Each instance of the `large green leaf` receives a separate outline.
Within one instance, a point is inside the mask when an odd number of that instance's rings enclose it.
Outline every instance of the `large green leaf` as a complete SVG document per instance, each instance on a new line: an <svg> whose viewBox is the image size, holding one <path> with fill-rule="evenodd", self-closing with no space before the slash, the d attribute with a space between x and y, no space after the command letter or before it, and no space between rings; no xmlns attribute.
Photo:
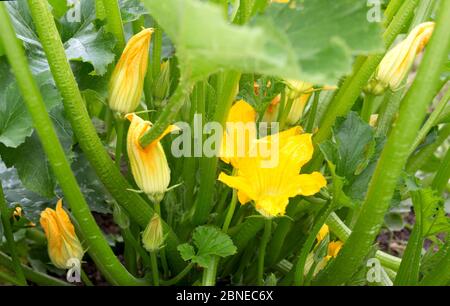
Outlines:
<svg viewBox="0 0 450 306"><path fill-rule="evenodd" d="M16 82L11 82L11 79L0 79L0 142L9 147L15 148L25 141L26 137L31 136L33 130L33 126L31 118L24 104L20 91ZM53 82L53 80L49 72L43 72L35 77L35 79L43 97L48 111L60 103L61 98ZM7 73L5 70L7 66L1 65L0 67L1 71Z"/></svg>
<svg viewBox="0 0 450 306"><path fill-rule="evenodd" d="M426 237L444 232L450 232L450 218L446 214L444 210L444 203L443 198L439 197L434 190L427 188L411 192L417 224L422 227L421 234Z"/></svg>
<svg viewBox="0 0 450 306"><path fill-rule="evenodd" d="M25 142L16 148L10 148L0 145L0 155L2 159L8 167L15 167L21 180L23 185L30 190L44 197L51 198L55 195L55 181L44 151L36 132L30 137L26 138ZM54 108L49 112L61 143L66 153L67 157L71 159L73 155L72 151L73 135L70 125L64 117L63 111L63 107L60 105Z"/></svg>
<svg viewBox="0 0 450 306"><path fill-rule="evenodd" d="M138 19L142 16L148 14L144 6L141 1L137 0L119 0L119 4L121 13L122 21L124 24L127 23L134 21Z"/></svg>
<svg viewBox="0 0 450 306"><path fill-rule="evenodd" d="M178 246L178 249L182 257L185 261L190 260L202 267L207 267L213 257L213 256L226 257L235 254L237 249L229 236L221 231L217 228L212 226L199 226L194 230L193 239L194 244L197 248L197 252L195 252L194 247L187 243Z"/></svg>
<svg viewBox="0 0 450 306"><path fill-rule="evenodd" d="M75 21L68 18L69 11L58 20L58 26L68 59L72 61L82 61L91 64L93 69L90 74L97 75L103 75L107 71L107 66L114 61L114 50L115 41L113 35L105 31L103 25L95 23L95 1L81 1L80 10L80 21ZM7 7L17 34L19 38L23 41L33 72L38 73L49 69L48 63L44 52L33 24L26 1L15 1L7 3Z"/></svg>
<svg viewBox="0 0 450 306"><path fill-rule="evenodd" d="M258 17L254 25L241 27L229 24L224 18L222 11L216 6L196 0L143 0L152 15L164 29L174 43L180 60L180 66L183 76L195 79L201 79L223 68L239 70L243 72L254 72L286 78L302 79L318 83L335 83L340 75L348 72L354 55L378 51L383 47L380 33L380 25L373 23L369 23L366 18L367 9L365 0L305 0L296 8L286 5L270 5L266 16Z"/></svg>

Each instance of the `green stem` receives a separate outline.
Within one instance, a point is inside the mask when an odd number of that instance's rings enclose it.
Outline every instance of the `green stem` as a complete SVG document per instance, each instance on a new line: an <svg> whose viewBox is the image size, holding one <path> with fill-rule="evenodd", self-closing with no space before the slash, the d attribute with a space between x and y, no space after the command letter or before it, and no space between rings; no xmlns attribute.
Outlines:
<svg viewBox="0 0 450 306"><path fill-rule="evenodd" d="M96 16L97 19L102 20L106 18L106 11L104 5L103 0L95 0L95 4Z"/></svg>
<svg viewBox="0 0 450 306"><path fill-rule="evenodd" d="M159 286L159 271L157 259L157 252L155 251L151 251L153 252L150 252L151 265L152 277L154 286Z"/></svg>
<svg viewBox="0 0 450 306"><path fill-rule="evenodd" d="M180 109L183 105L186 99L189 95L192 89L192 84L187 80L181 79L175 91L162 111L158 119L151 129L144 134L140 139L140 143L142 147L146 147L162 134L167 127L176 117Z"/></svg>
<svg viewBox="0 0 450 306"><path fill-rule="evenodd" d="M370 121L370 117L372 114L374 106L374 101L376 97L377 96L371 95L373 94L366 93L364 99L363 106L361 112L361 119L368 123Z"/></svg>
<svg viewBox="0 0 450 306"><path fill-rule="evenodd" d="M321 91L316 91L315 93L314 91L314 96L311 108L309 112L306 126L306 130L308 133L312 133L314 126L315 126L316 118L320 96Z"/></svg>
<svg viewBox="0 0 450 306"><path fill-rule="evenodd" d="M9 217L10 215L8 207L4 197L2 184L0 180L0 215L3 227L5 238L6 236L7 245L11 255L14 270L16 278L20 286L26 286L27 284L17 251L13 234ZM2 238L0 234L0 242Z"/></svg>
<svg viewBox="0 0 450 306"><path fill-rule="evenodd" d="M153 29L154 29L153 36L152 58L151 66L152 74L152 78L154 82L158 79L160 72L161 63L162 43L162 30L158 23L154 20Z"/></svg>
<svg viewBox="0 0 450 306"><path fill-rule="evenodd" d="M384 13L385 17L384 25L387 26L392 20L402 5L404 1L405 0L391 0L389 3L389 4Z"/></svg>
<svg viewBox="0 0 450 306"><path fill-rule="evenodd" d="M214 193L213 191L216 180L216 171L218 162L217 153L215 156L209 157L202 157L200 161L200 174L201 174L199 194L196 202L194 206L194 212L192 218L192 223L196 225L205 223L212 208L213 208L212 201ZM235 98L237 87L239 84L241 73L233 71L223 72L224 76L222 86L218 86L217 101L216 108L213 121L218 123L224 127L228 113L228 112ZM222 135L219 135L215 138L220 142Z"/></svg>
<svg viewBox="0 0 450 306"><path fill-rule="evenodd" d="M103 5L105 10L107 22L107 28L109 32L113 34L116 39L116 52L117 56L120 56L122 52L125 47L125 38L123 25L119 5L118 0L103 0Z"/></svg>
<svg viewBox="0 0 450 306"><path fill-rule="evenodd" d="M299 286L303 285L304 275L305 266L307 258L314 244L317 235L333 209L333 205L327 202L326 206L321 209L317 216L317 220L315 222L313 227L308 235L308 237L304 243L301 250L297 260L297 263L295 264L294 285Z"/></svg>
<svg viewBox="0 0 450 306"><path fill-rule="evenodd" d="M93 284L83 269L81 269L81 278L83 282L86 286L94 286Z"/></svg>
<svg viewBox="0 0 450 306"><path fill-rule="evenodd" d="M399 90L395 92L388 90L385 94L383 103L382 104L377 122L376 132L376 136L383 136L387 134L391 127L393 119L398 111L400 104L402 98L405 90Z"/></svg>
<svg viewBox="0 0 450 306"><path fill-rule="evenodd" d="M434 155L437 149L447 140L450 135L450 124L446 124L438 131L438 135L436 140L432 143L426 146L412 156L410 158L406 167L406 171L409 173L414 173L420 169L429 162L429 161Z"/></svg>
<svg viewBox="0 0 450 306"><path fill-rule="evenodd" d="M189 263L180 273L171 279L169 280L161 280L161 284L165 286L169 286L177 284L180 280L181 280L191 271L194 266L194 264L193 263Z"/></svg>
<svg viewBox="0 0 450 306"><path fill-rule="evenodd" d="M450 90L447 90L446 94L444 96L439 102L434 110L426 122L420 130L413 144L410 149L410 154L414 152L418 145L421 143L433 126L435 126L437 122L437 120L443 111L447 104L450 98Z"/></svg>
<svg viewBox="0 0 450 306"><path fill-rule="evenodd" d="M410 236L409 235L407 246L404 253L402 258L402 262L397 273L394 283L397 286L414 286L418 284L419 278L421 258L421 253L424 240L422 233L422 226L420 221L416 217L416 223L414 226Z"/></svg>
<svg viewBox="0 0 450 306"><path fill-rule="evenodd" d="M134 241L134 237L129 226L128 228L121 228L122 238L123 236L124 248L124 255L123 253L125 265L128 271L134 275L137 275L138 268L137 267L137 258L136 249L134 243L129 240L133 239Z"/></svg>
<svg viewBox="0 0 450 306"><path fill-rule="evenodd" d="M359 96L362 90L368 82L378 65L381 61L385 53L369 56L362 65L360 69L356 71L355 76L349 77L343 86L344 90L340 90L331 103L324 116L318 132L315 137L316 144L319 144L330 136L332 128L337 117L346 115L351 108ZM383 36L386 47L389 47L394 41L398 34L400 34L413 15L419 0L406 0L398 12L393 19Z"/></svg>
<svg viewBox="0 0 450 306"><path fill-rule="evenodd" d="M27 59L21 45L17 39L8 14L5 7L1 3L0 8L0 26L3 30L1 36L6 53L27 107L52 169L71 208L72 212L79 224L84 238L89 247L89 253L92 258L107 280L113 284L120 284L137 285L142 283L133 277L126 271L112 251L90 212L89 207L80 190L55 131L41 95L28 65ZM43 1L29 1L30 8L34 12L41 4L48 15L48 3Z"/></svg>
<svg viewBox="0 0 450 306"><path fill-rule="evenodd" d="M213 256L207 268L205 268L203 272L202 285L205 286L214 286L216 282L216 277L218 265L220 258L217 256Z"/></svg>
<svg viewBox="0 0 450 306"><path fill-rule="evenodd" d="M129 215L141 228L145 228L153 213L152 208L143 200L141 196L129 190L131 187L114 164L99 138L88 114L82 97L66 56L62 42L52 16L48 9L48 3L44 0L30 0L29 4L34 22L49 63L54 80L63 98L64 108L80 146L99 178L111 194L123 208L127 211ZM179 272L184 268L185 264L180 257L177 250L178 240L172 230L164 222L164 228L168 234L167 243L167 248L170 252L173 266Z"/></svg>
<svg viewBox="0 0 450 306"><path fill-rule="evenodd" d="M27 266L22 264L21 266L24 272L26 278L30 281L36 284L46 286L72 286L68 283L50 276L42 272L36 271L31 268ZM5 267L9 269L14 269L14 265L11 258L4 253L0 252L0 265Z"/></svg>
<svg viewBox="0 0 450 306"><path fill-rule="evenodd" d="M234 214L237 202L237 194L236 190L233 190L232 197L229 208L227 212L225 220L222 227L222 231L225 233L227 233L232 220L232 218Z"/></svg>
<svg viewBox="0 0 450 306"><path fill-rule="evenodd" d="M370 250L373 241L378 233L389 205L400 175L409 155L409 149L412 144L425 116L425 111L435 91L439 85L440 72L446 60L450 44L448 37L448 28L450 28L450 1L442 1L440 7L435 29L423 58L422 62L418 70L416 78L411 88L401 103L400 113L387 141L372 177L366 197L353 231L337 258L332 262L330 267L320 277L319 284L341 284L348 280L358 268Z"/></svg>
<svg viewBox="0 0 450 306"><path fill-rule="evenodd" d="M437 172L434 177L432 182L431 187L437 191L439 195L443 193L448 183L450 176L450 149L447 149L447 151L439 167Z"/></svg>
<svg viewBox="0 0 450 306"><path fill-rule="evenodd" d="M151 260L149 255L138 241L133 235L129 229L122 229L122 233L124 240L130 244L139 255L142 259L142 261L145 267L151 267Z"/></svg>
<svg viewBox="0 0 450 306"><path fill-rule="evenodd" d="M264 285L264 265L266 249L268 243L271 235L272 221L271 219L266 219L265 222L264 231L263 235L261 239L258 255L258 270L257 285L261 286Z"/></svg>
<svg viewBox="0 0 450 306"><path fill-rule="evenodd" d="M12 285L23 286L25 285L19 280L15 277L9 274L8 273L1 270L0 271L0 281L12 284ZM1 282L0 285L2 285Z"/></svg>
<svg viewBox="0 0 450 306"><path fill-rule="evenodd" d="M116 130L116 137L115 158L115 162L116 166L120 169L122 152L124 136L124 127L125 123L123 118L116 118L115 122Z"/></svg>

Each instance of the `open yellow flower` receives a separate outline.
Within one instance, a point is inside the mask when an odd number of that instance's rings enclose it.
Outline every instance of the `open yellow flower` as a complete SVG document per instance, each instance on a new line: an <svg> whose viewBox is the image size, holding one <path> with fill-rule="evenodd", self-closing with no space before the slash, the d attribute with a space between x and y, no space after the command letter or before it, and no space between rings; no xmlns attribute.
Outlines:
<svg viewBox="0 0 450 306"><path fill-rule="evenodd" d="M152 127L152 123L144 120L134 113L130 113L125 116L131 123L127 135L127 150L130 162L132 173L138 187L149 196L152 201L157 202L161 201L168 187L170 180L170 169L168 165L165 153L160 141L164 136L173 131L178 129L178 127L171 125L153 142L144 148L140 145L139 138Z"/></svg>
<svg viewBox="0 0 450 306"><path fill-rule="evenodd" d="M426 46L433 32L435 24L434 22L425 22L415 27L407 37L407 38L394 47L385 55L378 68L373 79L367 87L366 90L374 94L382 94L388 87L394 91L398 89L408 73L413 64L417 54L419 54Z"/></svg>
<svg viewBox="0 0 450 306"><path fill-rule="evenodd" d="M313 147L310 134L301 134L302 130L299 126L289 130L262 138L256 141L248 155L237 160L237 176L230 176L222 172L218 179L230 187L238 190L238 199L242 205L253 199L255 207L259 213L268 218L284 215L289 198L299 195L313 195L326 185L326 180L319 171L311 174L299 174L301 167L311 159L313 152ZM261 148L267 146L267 151Z"/></svg>
<svg viewBox="0 0 450 306"><path fill-rule="evenodd" d="M56 210L47 207L41 214L40 219L40 223L44 231L48 241L48 254L53 264L60 269L66 269L71 267L70 260L76 259L81 262L84 252L81 244L75 233L74 227L68 215L62 207L62 200L60 199L56 206Z"/></svg>
<svg viewBox="0 0 450 306"><path fill-rule="evenodd" d="M222 141L220 155L221 159L226 163L231 163L235 168L237 165L236 158L243 157L246 155L250 148L251 143L257 138L256 123L256 111L252 106L243 100L239 100L230 109L227 120L226 127L226 131L223 136Z"/></svg>
<svg viewBox="0 0 450 306"><path fill-rule="evenodd" d="M148 64L148 53L153 29L144 29L129 40L112 74L109 89L109 105L111 109L122 114L126 114L135 111L139 104L142 95L144 80Z"/></svg>

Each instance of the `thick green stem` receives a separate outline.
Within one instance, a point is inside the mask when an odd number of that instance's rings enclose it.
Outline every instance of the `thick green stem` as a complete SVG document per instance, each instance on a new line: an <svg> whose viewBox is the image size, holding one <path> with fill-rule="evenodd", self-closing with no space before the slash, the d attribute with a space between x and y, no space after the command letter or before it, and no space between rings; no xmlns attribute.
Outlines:
<svg viewBox="0 0 450 306"><path fill-rule="evenodd" d="M408 173L414 173L420 169L429 162L429 161L434 155L437 149L447 140L450 135L450 124L446 124L439 130L437 138L434 142L426 146L419 151L414 155L410 157L406 169Z"/></svg>
<svg viewBox="0 0 450 306"><path fill-rule="evenodd" d="M387 134L391 127L393 120L395 116L398 111L402 97L405 91L401 90L394 92L389 90L385 94L384 100L382 104L377 122L376 132L375 133L377 137L387 135Z"/></svg>
<svg viewBox="0 0 450 306"><path fill-rule="evenodd" d="M446 60L450 44L448 37L448 30L450 26L450 1L442 1L440 7L435 29L418 71L416 78L410 90L402 101L399 116L381 155L370 183L368 191L352 234L336 259L320 278L319 283L328 285L341 284L348 280L358 268L369 251L376 236L383 223L383 219L389 205L400 175L409 155L409 149L413 142L426 113L426 109L439 85L440 72Z"/></svg>
<svg viewBox="0 0 450 306"><path fill-rule="evenodd" d="M264 283L264 268L265 258L266 248L268 243L270 239L272 226L272 221L271 219L267 219L266 221L265 219L265 224L263 236L262 236L258 253L258 268L257 285L262 286Z"/></svg>
<svg viewBox="0 0 450 306"><path fill-rule="evenodd" d="M348 238L352 232L345 224L336 214L337 213L332 212L329 216L326 222L330 229L342 242L346 242ZM401 263L401 259L392 255L386 253L382 251L378 250L375 255L375 256L385 268L388 268L392 270L397 271Z"/></svg>
<svg viewBox="0 0 450 306"><path fill-rule="evenodd" d="M392 20L400 8L404 1L405 0L391 0L389 3L389 4L385 11L384 16L385 14L385 19L384 23L387 27Z"/></svg>
<svg viewBox="0 0 450 306"><path fill-rule="evenodd" d="M192 223L196 225L205 223L211 210L213 207L212 202L215 183L217 178L216 175L218 160L216 153L215 156L209 157L203 156L200 161L200 171L201 175L199 195L195 204L192 219ZM228 115L228 112L235 98L241 74L239 72L231 71L224 72L223 85L218 87L216 110L214 116L213 121L218 123L224 126ZM217 135L216 139L220 142L222 135Z"/></svg>
<svg viewBox="0 0 450 306"><path fill-rule="evenodd" d="M315 137L316 144L319 144L330 136L331 130L337 117L345 115L351 108L363 89L365 87L373 73L382 59L385 53L369 56L353 77L349 78L350 82L344 87L344 90L340 90L331 103L321 123L320 128ZM405 26L410 20L419 1L420 0L406 0L390 24L383 36L386 46L389 47L394 41L397 36L403 30Z"/></svg>
<svg viewBox="0 0 450 306"><path fill-rule="evenodd" d="M106 18L106 11L104 5L103 0L95 0L95 4L96 16L97 19L102 20Z"/></svg>
<svg viewBox="0 0 450 306"><path fill-rule="evenodd" d="M450 176L450 149L447 149L447 153L445 155L437 172L434 177L431 185L433 189L437 191L439 195L443 193L448 183Z"/></svg>
<svg viewBox="0 0 450 306"><path fill-rule="evenodd" d="M154 82L158 79L160 73L161 63L162 41L162 29L156 21L155 20L153 27L154 30L153 35L152 57L151 66L152 74L152 78Z"/></svg>
<svg viewBox="0 0 450 306"><path fill-rule="evenodd" d="M107 28L109 32L113 34L116 39L116 53L119 57L125 47L125 38L123 25L119 5L118 0L103 0L103 4L106 15L105 17L107 21Z"/></svg>
<svg viewBox="0 0 450 306"><path fill-rule="evenodd" d="M121 264L112 251L90 212L89 207L80 190L55 131L36 83L32 75L23 49L16 36L5 7L1 3L0 8L0 26L2 30L1 39L6 47L5 51L30 114L52 169L71 208L72 212L80 227L83 236L88 246L88 252L107 280L112 284L135 285L142 285L141 281L133 277ZM41 1L28 1L33 12L42 4L44 9L48 13L47 2Z"/></svg>
<svg viewBox="0 0 450 306"><path fill-rule="evenodd" d="M57 86L63 98L64 107L71 124L72 128L83 151L90 162L99 178L111 194L128 213L131 218L144 229L153 214L151 207L143 200L141 196L129 190L131 187L114 164L98 136L87 111L73 74L66 57L65 52L52 16L48 9L47 0L30 0L29 4L34 22L49 63L51 71ZM169 234L166 241L168 249L171 255L172 263L177 271L181 271L185 265L181 259L177 250L178 241L172 230L164 222L165 230Z"/></svg>
<svg viewBox="0 0 450 306"><path fill-rule="evenodd" d="M9 211L5 199L3 192L2 184L0 180L0 215L5 237L6 237L7 243L8 248L11 255L14 270L16 278L20 286L26 286L27 284L25 276L21 266L16 247L14 237L11 226L9 217L10 217ZM2 238L0 234L0 241Z"/></svg>
<svg viewBox="0 0 450 306"><path fill-rule="evenodd" d="M422 247L424 240L422 233L422 226L416 217L416 223L413 228L411 234L408 239L408 243L402 258L402 262L396 276L394 283L397 286L413 286L417 285L419 279L421 256Z"/></svg>
<svg viewBox="0 0 450 306"><path fill-rule="evenodd" d="M205 286L214 286L216 283L216 277L218 265L220 258L217 256L213 256L207 268L205 268L203 272L202 285Z"/></svg>
<svg viewBox="0 0 450 306"><path fill-rule="evenodd" d="M294 285L299 286L303 285L304 275L305 266L307 258L314 244L316 237L320 230L323 225L327 219L333 208L333 204L332 206L329 202L326 206L321 209L317 216L317 220L315 222L313 227L310 232L308 237L303 245L295 265L294 276Z"/></svg>
<svg viewBox="0 0 450 306"><path fill-rule="evenodd" d="M450 98L450 90L448 90L445 95L439 102L436 106L436 107L428 119L419 132L411 148L410 149L410 154L414 152L418 145L421 143L433 126L435 126L437 122L437 120L443 111L447 104Z"/></svg>
<svg viewBox="0 0 450 306"><path fill-rule="evenodd" d="M368 123L370 121L370 117L372 114L374 106L374 101L376 97L377 96L371 95L373 94L366 93L364 100L363 105L361 112L361 117L364 121Z"/></svg>
<svg viewBox="0 0 450 306"><path fill-rule="evenodd" d="M153 252L150 252L151 263L151 267L153 282L154 286L159 286L159 271L157 259L157 255L156 251L151 251Z"/></svg>

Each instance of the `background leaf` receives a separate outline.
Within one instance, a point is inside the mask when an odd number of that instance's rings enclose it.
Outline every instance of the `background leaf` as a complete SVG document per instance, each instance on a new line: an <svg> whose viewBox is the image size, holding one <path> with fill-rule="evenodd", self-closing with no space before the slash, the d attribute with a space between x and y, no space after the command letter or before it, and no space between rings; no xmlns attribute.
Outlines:
<svg viewBox="0 0 450 306"><path fill-rule="evenodd" d="M354 55L378 51L383 48L379 24L369 23L365 17L367 12L366 1L344 0L340 1L324 0L306 0L294 10L287 5L270 5L266 16L259 17L253 25L237 27L226 22L220 9L213 5L194 0L144 0L146 7L170 37L176 47L182 75L196 80L201 79L223 68L234 69L244 72L256 72L286 78L301 79L313 82L333 84L343 73L348 72Z"/></svg>

